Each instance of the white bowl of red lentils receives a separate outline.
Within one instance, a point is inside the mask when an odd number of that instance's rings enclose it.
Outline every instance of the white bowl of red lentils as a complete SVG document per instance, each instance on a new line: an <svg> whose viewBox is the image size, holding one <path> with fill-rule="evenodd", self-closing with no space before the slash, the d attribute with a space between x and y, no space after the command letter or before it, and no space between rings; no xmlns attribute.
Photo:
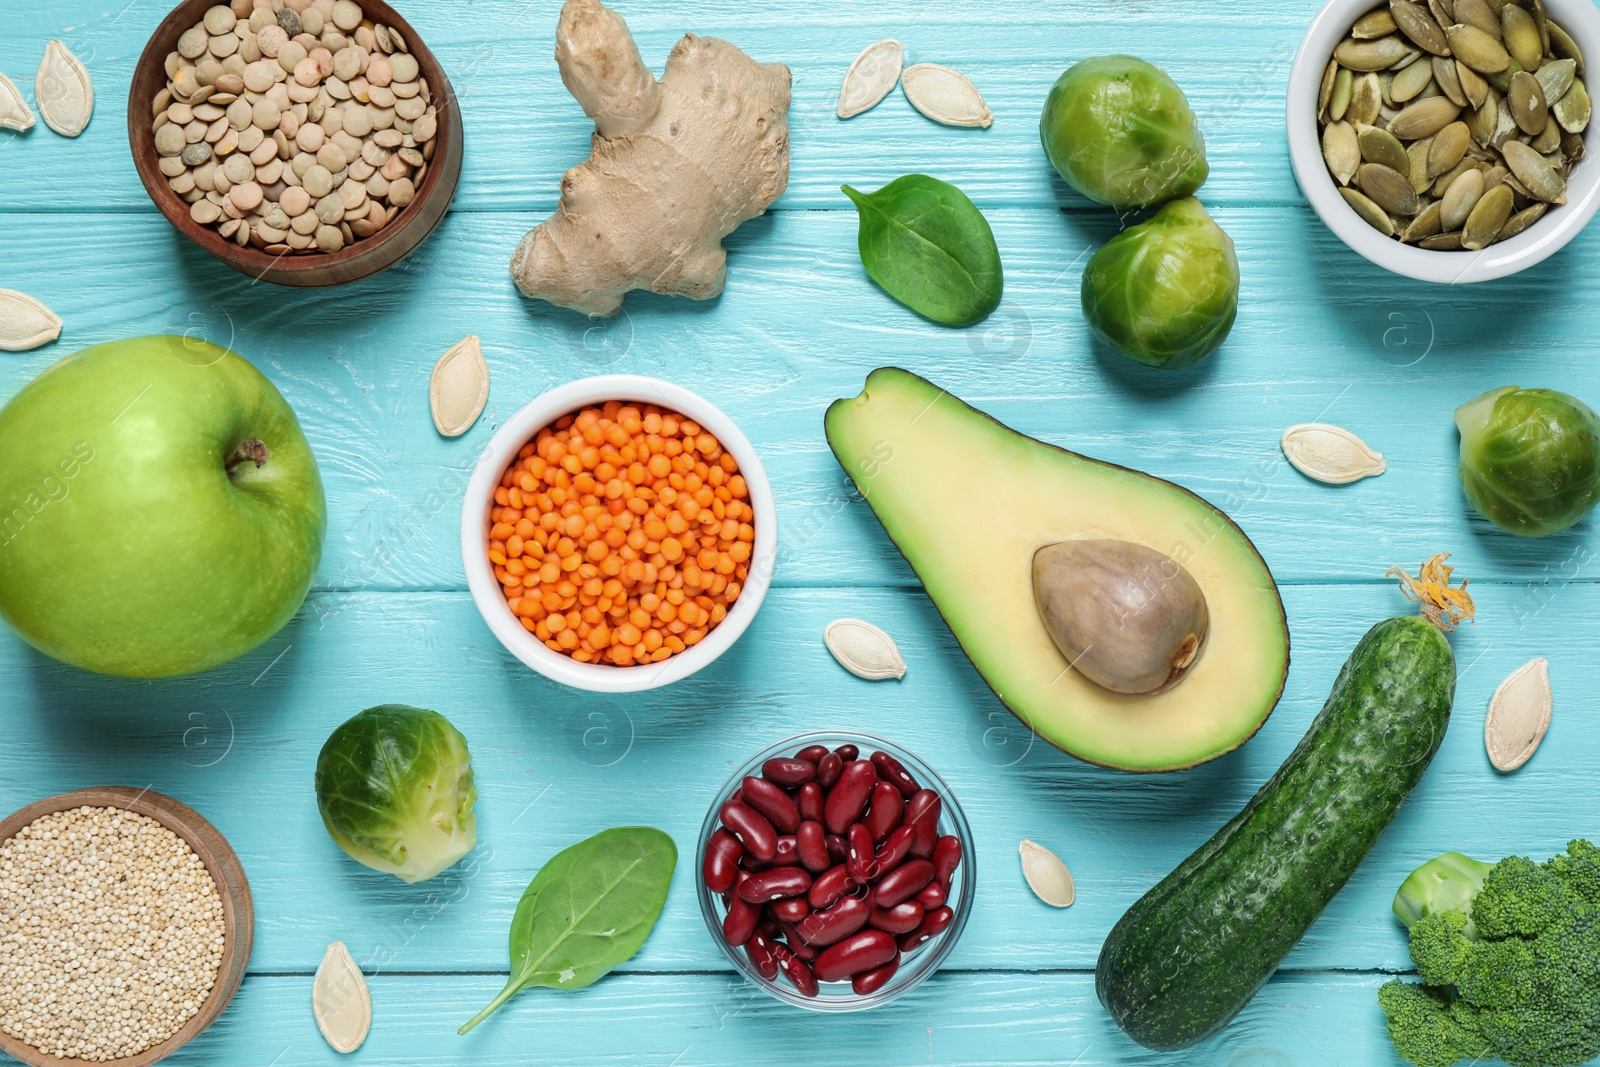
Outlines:
<svg viewBox="0 0 1600 1067"><path fill-rule="evenodd" d="M778 538L771 486L753 447L731 419L696 393L660 379L628 374L584 378L548 391L523 408L495 434L475 470L466 491L461 530L464 566L476 606L499 641L523 663L556 682L595 692L620 693L657 688L686 678L719 658L753 621L772 578Z"/></svg>

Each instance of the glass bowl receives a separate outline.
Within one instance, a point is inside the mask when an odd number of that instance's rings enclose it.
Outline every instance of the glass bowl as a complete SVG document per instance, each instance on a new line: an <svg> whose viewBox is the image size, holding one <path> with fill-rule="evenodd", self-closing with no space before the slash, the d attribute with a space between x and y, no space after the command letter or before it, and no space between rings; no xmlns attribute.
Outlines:
<svg viewBox="0 0 1600 1067"><path fill-rule="evenodd" d="M699 837L694 875L702 915L711 937L736 970L769 995L785 1003L813 1011L837 1013L863 1010L892 1002L922 983L937 970L957 944L972 910L975 891L974 846L971 829L951 789L935 771L909 751L876 736L846 731L822 731L796 735L762 750L736 769L713 797ZM878 750L893 756L923 787L934 790L941 798L941 813L937 824L939 835L955 835L962 845L961 862L953 874L946 904L953 910L953 921L944 931L903 959L899 969L884 986L866 995L856 995L849 981L821 983L817 997L804 997L782 973L772 982L761 976L743 949L730 947L721 934L726 910L719 895L709 890L702 877L705 856L712 835L720 826L720 808L746 775L758 775L766 759L791 755L810 745L824 745L831 750L848 743L857 745L864 760Z"/></svg>

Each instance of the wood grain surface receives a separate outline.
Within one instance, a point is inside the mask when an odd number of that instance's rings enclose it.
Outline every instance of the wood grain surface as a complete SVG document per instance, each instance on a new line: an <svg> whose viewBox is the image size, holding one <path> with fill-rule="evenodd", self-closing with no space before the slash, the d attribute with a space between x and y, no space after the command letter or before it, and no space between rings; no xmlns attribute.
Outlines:
<svg viewBox="0 0 1600 1067"><path fill-rule="evenodd" d="M266 371L300 414L328 484L331 529L315 592L292 625L250 657L195 679L134 684L69 671L0 633L0 811L70 788L115 781L158 789L196 807L231 840L252 882L258 929L249 978L220 1022L170 1063L258 1065L334 1062L308 1010L311 976L328 942L342 938L371 977L375 1025L359 1058L374 1064L1198 1064L1243 1067L1394 1064L1374 989L1410 964L1388 901L1408 870L1440 851L1543 855L1600 830L1594 695L1600 691L1594 522L1540 542L1503 536L1467 510L1457 483L1453 408L1497 385L1551 386L1600 403L1600 258L1591 233L1530 273L1481 287L1445 289L1384 275L1338 244L1306 207L1287 165L1281 102L1290 60L1315 1L950 0L679 0L618 3L656 69L683 31L719 36L795 70L791 186L774 210L733 235L727 293L708 305L635 294L617 318L595 323L518 296L506 269L517 240L554 207L561 175L586 155L590 128L551 61L558 0L401 3L457 87L469 146L454 210L413 257L376 279L313 293L250 283L187 242L150 205L129 159L121 112L135 59L167 9L157 0L1 0L0 65L25 91L48 38L64 40L93 72L100 112L80 139L0 133L0 285L37 295L66 321L59 343L0 359L0 401L62 355L115 338L172 331L231 345ZM1031 737L978 679L867 508L851 496L820 432L823 409L887 363L909 367L1028 434L1180 482L1231 513L1282 583L1294 643L1286 697L1258 736L1237 753L1187 773L1141 778L1083 765ZM526 992L466 1039L453 1032L504 983L510 915L529 878L556 850L606 826L647 820L671 833L686 858L716 786L751 752L790 734L835 726L890 736L940 770L979 831L977 911L945 970L904 1001L860 1017L819 1019L781 1007L735 978L706 937L684 861L660 923L637 958L590 990ZM754 626L727 656L693 681L633 698L594 697L543 682L500 650L466 595L456 531L465 480L496 426L545 388L601 371L658 374L707 395L743 427L773 478L781 527L777 582ZM1361 632L1408 607L1382 573L1449 550L1479 600L1479 622L1459 632L1456 721L1433 768L1366 863L1244 1015L1219 1037L1177 1058L1148 1053L1117 1033L1094 1000L1092 968L1105 932L1128 905L1236 811L1298 741ZM1224 348L1197 369L1159 376L1125 364L1093 343L1079 313L1078 274L1120 221L1065 188L1038 150L1037 111L1053 78L1076 58L1128 50L1167 67L1200 113L1213 173L1201 196L1237 243L1244 280L1239 322ZM480 789L478 850L440 879L410 888L349 861L321 829L310 782L316 754L331 728L357 710L391 700L439 709L469 737ZM863 277L842 181L865 189L915 170L958 183L989 215L1007 268L1006 301L973 330L936 328L892 302ZM940 61L968 73L997 115L990 130L941 129L915 113L897 90L876 110L843 123L832 113L843 71L863 45L894 35L910 61ZM1515 775L1496 774L1482 750L1483 709L1498 680L1534 655L1549 656L1556 716L1541 751ZM1277 450L1284 426L1321 419L1350 427L1389 460L1384 476L1337 490L1308 481ZM486 414L464 438L440 439L428 416L427 376L439 354L469 332L481 335L493 379ZM847 675L822 648L822 627L841 615L868 618L894 634L911 668L904 682L873 685ZM1079 901L1058 912L1029 895L1015 857L1022 836L1050 846L1073 867ZM952 534L981 542L986 515L950 515Z"/></svg>

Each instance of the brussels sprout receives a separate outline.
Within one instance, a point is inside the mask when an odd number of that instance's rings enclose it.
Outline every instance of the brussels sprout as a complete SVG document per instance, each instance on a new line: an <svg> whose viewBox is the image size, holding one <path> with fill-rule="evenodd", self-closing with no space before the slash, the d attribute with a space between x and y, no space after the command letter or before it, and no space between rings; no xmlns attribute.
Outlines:
<svg viewBox="0 0 1600 1067"><path fill-rule="evenodd" d="M1208 177L1204 140L1182 90L1158 67L1132 56L1115 55L1082 60L1061 75L1049 92L1041 118L1040 135L1047 156L1065 181L1091 200L1121 210L1149 207L1194 194Z"/></svg>
<svg viewBox="0 0 1600 1067"><path fill-rule="evenodd" d="M1475 510L1500 528L1518 536L1539 537L1566 530L1589 512L1600 498L1600 420L1592 409L1568 394L1546 389L1521 389L1513 386L1489 391L1456 409L1455 420L1461 439L1459 475L1466 498Z"/></svg>
<svg viewBox="0 0 1600 1067"><path fill-rule="evenodd" d="M476 796L467 741L445 717L433 711L392 704L366 709L339 726L322 746L315 772L316 795L325 827L342 849L362 864L412 883L428 880L448 868L474 847L477 838L473 808Z"/></svg>
<svg viewBox="0 0 1600 1067"><path fill-rule="evenodd" d="M1080 288L1083 310L1093 332L1128 358L1149 366L1171 369L1191 365L1214 351L1226 338L1236 317L1240 278L1233 242L1193 197L1168 204L1150 220L1122 231L1089 259Z"/></svg>

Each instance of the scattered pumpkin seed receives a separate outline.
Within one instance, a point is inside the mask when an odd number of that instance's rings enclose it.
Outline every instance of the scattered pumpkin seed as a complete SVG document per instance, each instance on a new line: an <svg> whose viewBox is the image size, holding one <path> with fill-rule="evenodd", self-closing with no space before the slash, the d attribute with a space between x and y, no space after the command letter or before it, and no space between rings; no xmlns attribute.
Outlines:
<svg viewBox="0 0 1600 1067"><path fill-rule="evenodd" d="M1339 67L1334 80L1326 111L1328 121L1340 121L1345 117L1351 104L1354 76L1352 71Z"/></svg>
<svg viewBox="0 0 1600 1067"><path fill-rule="evenodd" d="M1427 5L1436 22L1442 27L1454 24L1458 20L1454 18L1447 0L1428 0Z"/></svg>
<svg viewBox="0 0 1600 1067"><path fill-rule="evenodd" d="M1386 212L1370 199L1353 188L1341 187L1339 192L1356 213L1365 221L1385 236L1394 236L1396 232L1394 222Z"/></svg>
<svg viewBox="0 0 1600 1067"><path fill-rule="evenodd" d="M1451 231L1461 229L1467 220L1473 209L1484 194L1485 186L1484 173L1474 167L1464 172L1451 183L1440 203L1442 231Z"/></svg>
<svg viewBox="0 0 1600 1067"><path fill-rule="evenodd" d="M869 681L896 680L903 678L907 668L894 640L879 627L860 619L846 618L831 622L824 630L824 643L836 660L850 673Z"/></svg>
<svg viewBox="0 0 1600 1067"><path fill-rule="evenodd" d="M42 346L58 338L62 327L62 320L40 301L16 290L0 289L0 350L15 352L26 351Z"/></svg>
<svg viewBox="0 0 1600 1067"><path fill-rule="evenodd" d="M1450 50L1446 34L1425 8L1408 0L1391 0L1390 11L1393 21L1401 32L1420 48L1435 55L1450 55Z"/></svg>
<svg viewBox="0 0 1600 1067"><path fill-rule="evenodd" d="M480 416L486 404L489 385L489 374L478 335L469 335L445 352L436 365L430 378L429 394L431 411L436 428L442 436L454 438L466 433Z"/></svg>
<svg viewBox="0 0 1600 1067"><path fill-rule="evenodd" d="M316 973L311 991L314 1018L318 1028L330 1045L339 1053L352 1053L362 1045L370 1029L372 1011L370 993L361 971L343 942L337 941L329 945Z"/></svg>
<svg viewBox="0 0 1600 1067"><path fill-rule="evenodd" d="M1453 232L1438 235L1424 239L1418 243L1419 247L1431 251L1459 251L1463 249L1461 232Z"/></svg>
<svg viewBox="0 0 1600 1067"><path fill-rule="evenodd" d="M1514 207L1515 194L1509 184L1502 182L1486 192L1479 198L1468 216L1460 233L1460 244L1462 248L1477 251L1501 239L1501 235Z"/></svg>
<svg viewBox="0 0 1600 1067"><path fill-rule="evenodd" d="M976 87L963 75L948 67L930 63L919 63L905 69L900 80L905 97L915 108L931 120L946 125L964 127L989 127L994 117Z"/></svg>
<svg viewBox="0 0 1600 1067"><path fill-rule="evenodd" d="M1586 129L1591 117L1592 104L1584 82L1581 78L1574 78L1569 90L1554 107L1553 112L1562 129L1570 133L1581 133Z"/></svg>
<svg viewBox="0 0 1600 1067"><path fill-rule="evenodd" d="M1501 34L1501 22L1498 12L1484 0L1456 0L1454 7L1455 22L1473 26L1499 41Z"/></svg>
<svg viewBox="0 0 1600 1067"><path fill-rule="evenodd" d="M1382 93L1380 81L1376 73L1354 74L1351 100L1346 117L1349 121L1358 126L1375 124L1378 120L1382 106Z"/></svg>
<svg viewBox="0 0 1600 1067"><path fill-rule="evenodd" d="M1454 168L1464 157L1471 141L1470 133L1465 122L1455 121L1443 128L1433 139L1427 155L1427 176L1432 179Z"/></svg>
<svg viewBox="0 0 1600 1067"><path fill-rule="evenodd" d="M1346 484L1381 474L1387 469L1384 457L1370 448L1356 435L1342 427L1323 423L1307 423L1291 426L1283 432L1280 443L1285 456L1294 467L1310 478L1328 484Z"/></svg>
<svg viewBox="0 0 1600 1067"><path fill-rule="evenodd" d="M1532 15L1523 8L1509 3L1501 12L1502 40L1507 51L1524 71L1537 70L1545 50L1539 29Z"/></svg>
<svg viewBox="0 0 1600 1067"><path fill-rule="evenodd" d="M1336 62L1330 60L1319 86L1317 109L1320 122L1329 122L1329 111L1333 90L1340 67Z"/></svg>
<svg viewBox="0 0 1600 1067"><path fill-rule="evenodd" d="M1558 57L1572 59L1575 64L1575 71L1578 76L1585 75L1585 63L1581 50L1568 33L1556 21L1547 19L1546 27L1551 43L1551 52Z"/></svg>
<svg viewBox="0 0 1600 1067"><path fill-rule="evenodd" d="M1357 171L1357 183L1364 194L1382 209L1390 214L1410 217L1420 212L1423 206L1420 198L1412 186L1408 177L1389 167L1381 164L1365 163Z"/></svg>
<svg viewBox="0 0 1600 1067"><path fill-rule="evenodd" d="M1400 140L1415 140L1435 135L1459 116L1461 109L1447 98L1441 96L1418 101L1401 110L1388 124L1389 131Z"/></svg>
<svg viewBox="0 0 1600 1067"><path fill-rule="evenodd" d="M1075 901L1075 884L1068 868L1053 851L1024 838L1018 847L1023 875L1029 887L1040 900L1049 905L1059 908L1069 907Z"/></svg>
<svg viewBox="0 0 1600 1067"><path fill-rule="evenodd" d="M1547 117L1545 127L1529 141L1530 146L1542 155L1548 155L1561 149L1562 131L1558 122L1552 117Z"/></svg>
<svg viewBox="0 0 1600 1067"><path fill-rule="evenodd" d="M1329 124L1323 131L1323 150L1325 161L1331 172L1341 185L1348 185L1361 163L1361 154L1358 141L1358 136L1350 123L1341 121Z"/></svg>
<svg viewBox="0 0 1600 1067"><path fill-rule="evenodd" d="M1363 162L1381 164L1403 174L1409 171L1409 163L1405 148L1393 134L1379 127L1370 126L1361 130L1357 136Z"/></svg>
<svg viewBox="0 0 1600 1067"><path fill-rule="evenodd" d="M65 137L76 137L83 132L92 117L94 102L92 83L87 68L60 40L50 40L36 75L34 90L40 114L48 127Z"/></svg>
<svg viewBox="0 0 1600 1067"><path fill-rule="evenodd" d="M1434 82L1439 88L1442 94L1459 106L1464 107L1469 102L1457 73L1456 65L1453 59L1434 55L1430 61Z"/></svg>
<svg viewBox="0 0 1600 1067"><path fill-rule="evenodd" d="M1408 163L1408 174L1414 190L1420 195L1426 192L1432 184L1432 179L1427 172L1427 158L1435 138L1428 138L1413 143L1406 148Z"/></svg>
<svg viewBox="0 0 1600 1067"><path fill-rule="evenodd" d="M1548 660L1537 656L1507 676L1496 689L1490 701L1485 721L1485 747L1492 765L1503 773L1516 770L1530 759L1546 734L1552 714L1552 696L1548 673Z"/></svg>
<svg viewBox="0 0 1600 1067"><path fill-rule="evenodd" d="M1351 29L1351 36L1360 40L1376 39L1390 35L1396 31L1398 24L1388 8L1378 8L1359 18Z"/></svg>
<svg viewBox="0 0 1600 1067"><path fill-rule="evenodd" d="M1502 147L1505 160L1512 173L1533 197L1546 202L1558 204L1565 203L1565 182L1548 161L1524 142L1509 139Z"/></svg>
<svg viewBox="0 0 1600 1067"><path fill-rule="evenodd" d="M1414 244L1425 238L1435 236L1442 232L1441 203L1436 200L1428 204L1408 225L1400 235L1403 243Z"/></svg>
<svg viewBox="0 0 1600 1067"><path fill-rule="evenodd" d="M1396 104L1408 103L1423 94L1433 83L1432 63L1415 62L1396 74L1391 84L1390 91L1391 100Z"/></svg>
<svg viewBox="0 0 1600 1067"><path fill-rule="evenodd" d="M35 123L35 116L17 86L4 74L0 72L0 127L20 132L30 129Z"/></svg>
<svg viewBox="0 0 1600 1067"><path fill-rule="evenodd" d="M1407 57L1412 51L1399 36L1390 35L1385 37L1372 40L1346 39L1335 48L1334 59L1342 65L1355 71L1374 72L1389 69Z"/></svg>
<svg viewBox="0 0 1600 1067"><path fill-rule="evenodd" d="M1490 87L1483 77L1464 64L1452 60L1456 74L1470 105L1475 108L1481 107L1488 97Z"/></svg>
<svg viewBox="0 0 1600 1067"><path fill-rule="evenodd" d="M1461 63L1486 76L1505 70L1510 62L1510 56L1503 44L1494 36L1472 24L1457 24L1446 31L1453 56Z"/></svg>
<svg viewBox="0 0 1600 1067"><path fill-rule="evenodd" d="M1570 59L1548 61L1539 67L1535 75L1548 105L1552 106L1562 98L1570 88L1576 75L1576 64Z"/></svg>
<svg viewBox="0 0 1600 1067"><path fill-rule="evenodd" d="M1519 71L1512 78L1507 96L1507 102L1514 120L1523 132L1530 135L1536 135L1542 132L1548 123L1549 113L1543 92L1536 78L1525 71Z"/></svg>
<svg viewBox="0 0 1600 1067"><path fill-rule="evenodd" d="M884 99L900 79L903 62L903 48L898 40L886 39L870 45L860 53L851 65L844 79L837 108L837 115L843 120L871 109ZM1334 68L1330 67L1330 79Z"/></svg>
<svg viewBox="0 0 1600 1067"><path fill-rule="evenodd" d="M1525 231L1542 217L1548 209L1549 205L1541 202L1537 202L1526 208L1513 214L1501 229L1495 240L1502 241L1509 239Z"/></svg>

